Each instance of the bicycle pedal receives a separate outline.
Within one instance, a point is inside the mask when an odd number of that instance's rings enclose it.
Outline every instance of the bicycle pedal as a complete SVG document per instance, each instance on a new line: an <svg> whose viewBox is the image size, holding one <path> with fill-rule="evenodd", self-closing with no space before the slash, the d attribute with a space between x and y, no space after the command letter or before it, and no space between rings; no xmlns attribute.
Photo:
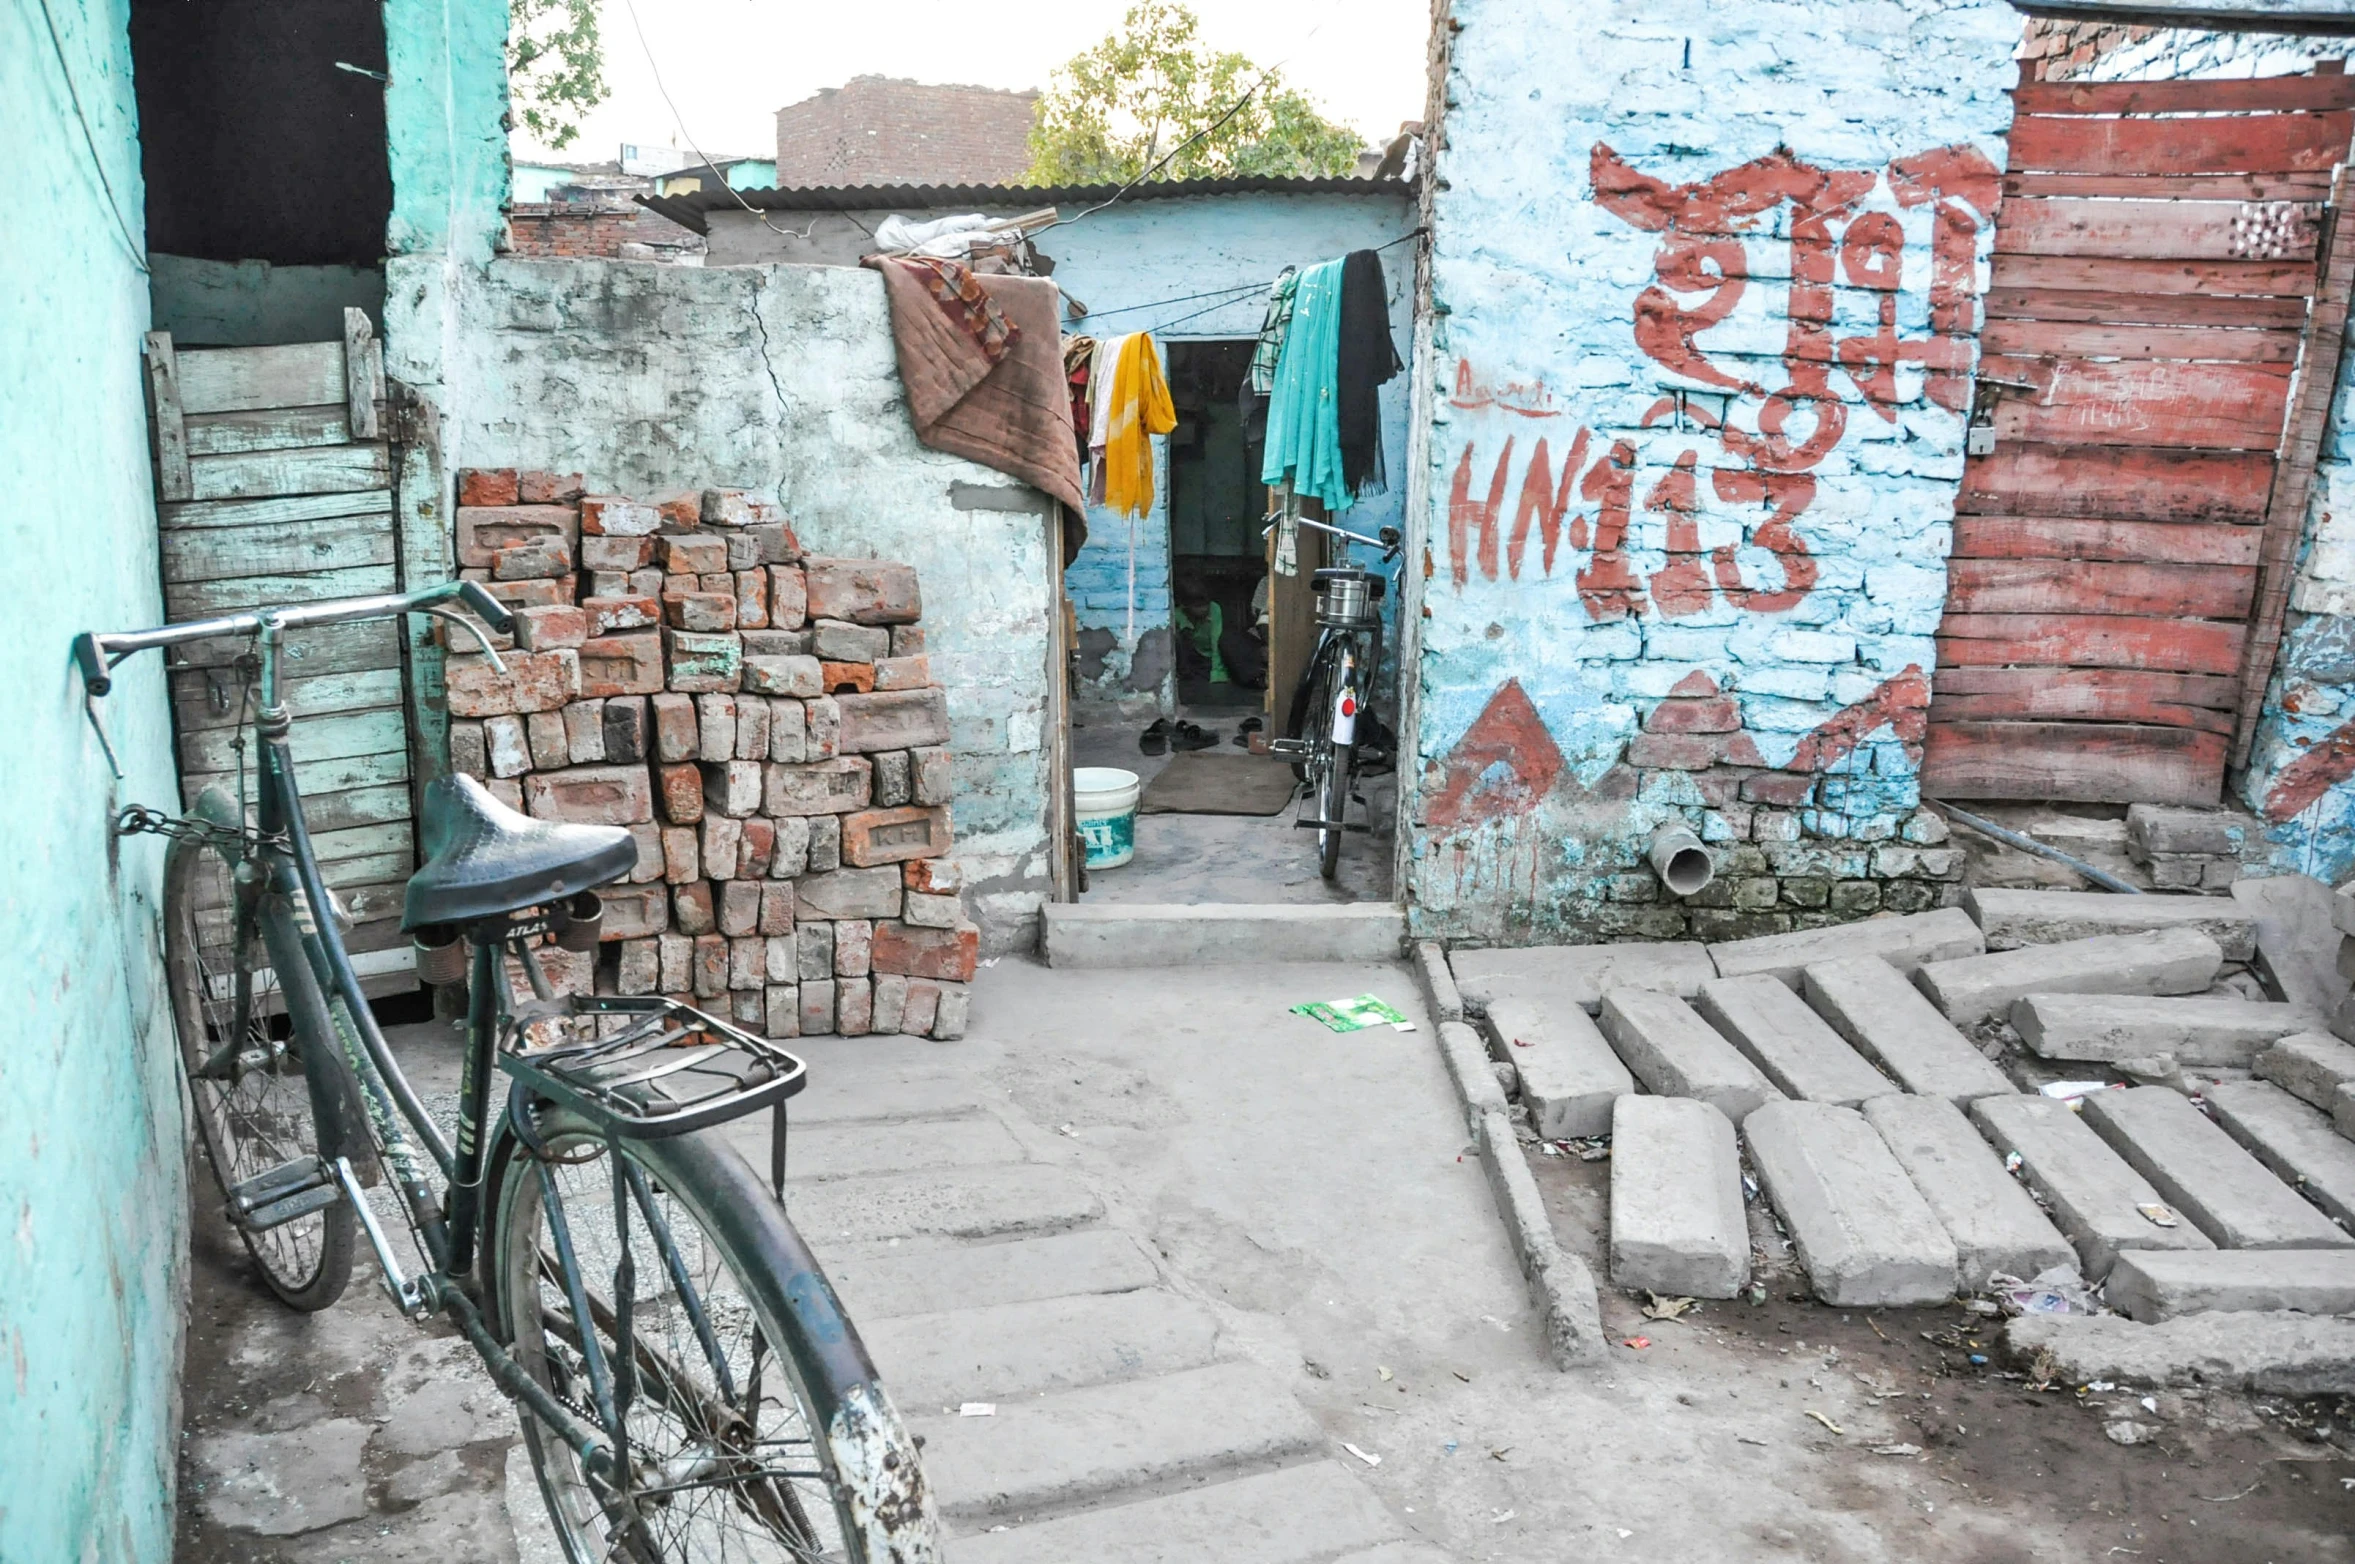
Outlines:
<svg viewBox="0 0 2355 1564"><path fill-rule="evenodd" d="M233 1224L249 1231L268 1231L343 1198L332 1169L317 1155L293 1159L238 1183L229 1192L229 1216Z"/></svg>
<svg viewBox="0 0 2355 1564"><path fill-rule="evenodd" d="M1308 741L1286 738L1269 740L1264 753L1275 758L1302 761L1310 759L1314 748Z"/></svg>

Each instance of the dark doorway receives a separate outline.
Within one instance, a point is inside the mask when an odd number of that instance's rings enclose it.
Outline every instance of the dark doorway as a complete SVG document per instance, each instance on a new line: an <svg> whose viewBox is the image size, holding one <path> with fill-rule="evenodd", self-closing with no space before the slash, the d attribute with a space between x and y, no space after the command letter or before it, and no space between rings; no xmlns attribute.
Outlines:
<svg viewBox="0 0 2355 1564"><path fill-rule="evenodd" d="M1258 592L1266 575L1256 446L1248 441L1239 396L1254 346L1253 339L1176 342L1168 345L1168 379L1178 424L1169 439L1172 594L1179 602L1196 593L1215 603L1231 652L1219 660L1230 678L1216 683L1181 666L1179 701L1185 705L1261 705L1265 658L1258 632L1263 602ZM1251 645L1233 643L1236 631Z"/></svg>

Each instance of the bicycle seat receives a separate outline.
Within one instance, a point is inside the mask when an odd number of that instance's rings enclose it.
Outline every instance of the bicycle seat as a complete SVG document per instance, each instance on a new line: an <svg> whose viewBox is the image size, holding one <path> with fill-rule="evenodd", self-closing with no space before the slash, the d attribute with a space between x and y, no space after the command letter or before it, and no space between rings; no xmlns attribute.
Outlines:
<svg viewBox="0 0 2355 1564"><path fill-rule="evenodd" d="M475 778L460 775L434 780L425 791L420 820L428 859L406 885L403 930L438 924L463 923L553 901L608 882L630 872L637 862L637 846L627 829L536 820L504 806Z"/></svg>

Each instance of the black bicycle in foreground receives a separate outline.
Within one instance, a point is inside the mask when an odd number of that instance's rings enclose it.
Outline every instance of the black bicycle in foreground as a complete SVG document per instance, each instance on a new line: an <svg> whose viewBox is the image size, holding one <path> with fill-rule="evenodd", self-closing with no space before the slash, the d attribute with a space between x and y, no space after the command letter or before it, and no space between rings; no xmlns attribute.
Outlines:
<svg viewBox="0 0 2355 1564"><path fill-rule="evenodd" d="M554 1528L571 1564L724 1560L933 1564L939 1531L914 1444L884 1392L860 1338L782 1207L785 1102L807 1082L800 1059L719 1019L663 998L554 997L534 952L544 939L576 951L597 943L600 886L629 872L637 853L624 829L537 821L505 808L469 777L434 781L420 819L429 859L407 885L404 927L453 980L470 966L466 1048L452 1144L425 1109L372 1019L310 845L290 753L279 657L289 631L418 613L464 625L504 674L492 645L454 603L523 645L527 629L478 585L453 583L416 592L276 608L130 634L82 634L73 648L90 695L108 693L113 665L138 651L236 639L257 741L254 807L216 787L180 818L126 808L116 828L170 837L165 904L167 972L192 1116L235 1226L274 1294L295 1310L323 1310L343 1293L361 1231L400 1310L414 1319L446 1314L513 1400ZM765 1108L773 1113L768 1179L702 1130ZM362 1189L382 1169L425 1263L408 1276Z"/></svg>

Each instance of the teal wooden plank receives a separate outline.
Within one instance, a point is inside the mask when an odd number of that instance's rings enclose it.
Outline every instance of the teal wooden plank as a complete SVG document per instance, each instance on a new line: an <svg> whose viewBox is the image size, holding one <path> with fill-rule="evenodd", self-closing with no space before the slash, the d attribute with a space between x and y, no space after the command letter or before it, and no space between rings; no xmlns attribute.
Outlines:
<svg viewBox="0 0 2355 1564"><path fill-rule="evenodd" d="M262 606L314 602L343 597L393 592L394 568L388 564L321 571L304 575L261 575L214 582L166 583L165 594L167 613L177 621L238 612Z"/></svg>
<svg viewBox="0 0 2355 1564"><path fill-rule="evenodd" d="M409 776L408 756L404 747L402 751L324 759L297 766L297 783L306 798L313 794L325 796L357 789L407 783ZM183 798L191 804L206 786L219 786L233 798L238 792L237 778L233 766L213 771L184 768L182 782ZM249 797L254 783L250 766L246 783Z"/></svg>
<svg viewBox="0 0 2355 1564"><path fill-rule="evenodd" d="M350 441L346 407L338 405L221 413L187 418L183 427L189 455L198 456L346 444Z"/></svg>
<svg viewBox="0 0 2355 1564"><path fill-rule="evenodd" d="M294 524L215 528L166 532L161 536L163 579L172 586L375 565L391 566L396 558L390 516L378 515Z"/></svg>
<svg viewBox="0 0 2355 1564"><path fill-rule="evenodd" d="M282 676L282 699L296 720L401 705L404 685L397 666L360 671L291 678ZM171 674L175 719L182 733L234 726L240 719L242 681L238 670L191 671Z"/></svg>
<svg viewBox="0 0 2355 1564"><path fill-rule="evenodd" d="M176 357L183 413L196 414L312 406L345 400L344 344L339 341L222 349L181 350Z"/></svg>
<svg viewBox="0 0 2355 1564"><path fill-rule="evenodd" d="M221 500L167 504L160 507L161 526L167 531L191 528L286 524L355 515L389 516L393 509L391 493L383 489L344 493L303 495L244 500Z"/></svg>
<svg viewBox="0 0 2355 1564"><path fill-rule="evenodd" d="M400 665L399 631L391 620L314 627L288 634L281 650L281 679L288 682L308 676L396 668ZM171 651L171 666L177 677L196 670L221 670L223 678L232 678L239 658L252 649L251 637L219 637L189 643Z"/></svg>
<svg viewBox="0 0 2355 1564"><path fill-rule="evenodd" d="M355 492L388 488L391 478L391 462L382 442L190 458L192 499L207 500Z"/></svg>
<svg viewBox="0 0 2355 1564"><path fill-rule="evenodd" d="M405 724L398 709L323 717L293 725L289 744L297 766L298 784L305 780L307 763L406 752ZM180 751L184 773L235 771L238 753L231 742L237 730L223 728L181 735ZM341 791L352 782L318 787L323 791Z"/></svg>
<svg viewBox="0 0 2355 1564"><path fill-rule="evenodd" d="M361 825L339 830L312 829L313 853L323 865L395 853L413 861L414 839L410 823L404 819L390 822ZM306 824L311 819L306 809Z"/></svg>

